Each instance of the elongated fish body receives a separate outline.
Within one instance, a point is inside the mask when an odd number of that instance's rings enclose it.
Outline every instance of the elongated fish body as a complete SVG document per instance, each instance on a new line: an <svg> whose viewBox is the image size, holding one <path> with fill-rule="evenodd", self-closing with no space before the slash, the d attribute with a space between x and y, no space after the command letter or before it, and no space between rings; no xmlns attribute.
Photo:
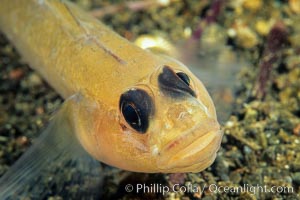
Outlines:
<svg viewBox="0 0 300 200"><path fill-rule="evenodd" d="M181 63L166 56L157 55L136 46L118 35L97 20L93 18L69 2L56 0L0 0L0 28L15 45L18 50L31 67L40 73L55 90L64 98L71 109L66 109L67 114L72 120L75 135L86 151L96 159L108 164L127 170L141 172L198 172L210 166L216 157L216 153L219 148L222 136L213 103L203 84Z"/></svg>

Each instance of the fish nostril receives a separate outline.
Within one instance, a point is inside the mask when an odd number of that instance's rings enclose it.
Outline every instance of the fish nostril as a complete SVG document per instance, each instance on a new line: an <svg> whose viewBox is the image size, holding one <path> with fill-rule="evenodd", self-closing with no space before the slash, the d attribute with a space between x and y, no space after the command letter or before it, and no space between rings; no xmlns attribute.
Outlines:
<svg viewBox="0 0 300 200"><path fill-rule="evenodd" d="M195 115L197 117L198 115L195 109L191 108L193 111L190 112L190 106L188 105L184 102L180 103L178 103L170 105L162 116L163 125L164 130L174 130L179 131L179 132L189 128L190 127L194 126L198 121L194 119Z"/></svg>
<svg viewBox="0 0 300 200"><path fill-rule="evenodd" d="M194 91L189 87L190 83L190 78L185 73L181 72L176 73L168 66L164 66L163 69L162 73L159 74L158 79L158 84L163 93L174 98L179 98L187 96L185 95L190 95L194 97L196 97L196 95Z"/></svg>

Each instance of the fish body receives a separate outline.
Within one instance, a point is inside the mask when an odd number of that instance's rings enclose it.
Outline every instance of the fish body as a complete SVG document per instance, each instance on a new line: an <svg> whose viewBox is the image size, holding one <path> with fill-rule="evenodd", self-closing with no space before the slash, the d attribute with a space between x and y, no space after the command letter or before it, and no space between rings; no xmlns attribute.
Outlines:
<svg viewBox="0 0 300 200"><path fill-rule="evenodd" d="M155 173L160 172L166 173L175 172L199 172L211 165L215 158L223 134L218 123L214 105L204 85L189 70L186 66L174 59L164 55L160 55L141 49L115 33L103 24L69 2L54 0L0 0L0 28L13 43L26 61L65 99L68 108L63 116L67 115L72 121L70 126L83 148L93 157L102 162L130 171Z"/></svg>

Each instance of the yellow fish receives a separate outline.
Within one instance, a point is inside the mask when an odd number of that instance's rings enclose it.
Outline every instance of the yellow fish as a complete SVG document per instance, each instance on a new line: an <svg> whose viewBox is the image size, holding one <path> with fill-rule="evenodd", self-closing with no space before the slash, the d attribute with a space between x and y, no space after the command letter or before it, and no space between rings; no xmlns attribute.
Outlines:
<svg viewBox="0 0 300 200"><path fill-rule="evenodd" d="M213 163L223 135L218 122L214 105L209 94L199 79L183 64L176 60L165 55L159 55L142 49L118 35L103 24L69 2L56 0L0 0L0 28L13 43L26 61L66 100L61 109L54 118L45 134L48 134L42 142L52 140L54 144L62 148L62 145L75 138L89 155L102 162L126 170L138 172L157 173L194 172L202 171ZM47 152L43 153L40 147L41 157L47 157ZM27 160L18 162L19 166ZM2 186L0 180L0 195ZM57 145L60 140L62 144ZM8 180L8 176L3 177Z"/></svg>

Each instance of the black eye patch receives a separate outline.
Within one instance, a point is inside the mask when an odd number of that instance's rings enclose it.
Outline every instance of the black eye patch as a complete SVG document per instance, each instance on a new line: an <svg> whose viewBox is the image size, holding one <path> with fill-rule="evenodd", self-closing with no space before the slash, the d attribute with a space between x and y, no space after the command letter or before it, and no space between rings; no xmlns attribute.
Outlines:
<svg viewBox="0 0 300 200"><path fill-rule="evenodd" d="M176 73L169 67L168 66L164 66L162 73L158 75L158 82L159 86L163 93L170 96L175 98L178 97L182 97L189 94L190 95L194 97L196 97L196 95L194 91L189 87L190 83L190 79L189 79L188 75L182 72Z"/></svg>
<svg viewBox="0 0 300 200"><path fill-rule="evenodd" d="M149 119L152 114L153 116L154 109L154 105L152 99L147 92L141 89L131 89L122 94L120 98L119 105L120 110L123 116L126 121L132 128L141 133L145 133L147 130L149 126Z"/></svg>

